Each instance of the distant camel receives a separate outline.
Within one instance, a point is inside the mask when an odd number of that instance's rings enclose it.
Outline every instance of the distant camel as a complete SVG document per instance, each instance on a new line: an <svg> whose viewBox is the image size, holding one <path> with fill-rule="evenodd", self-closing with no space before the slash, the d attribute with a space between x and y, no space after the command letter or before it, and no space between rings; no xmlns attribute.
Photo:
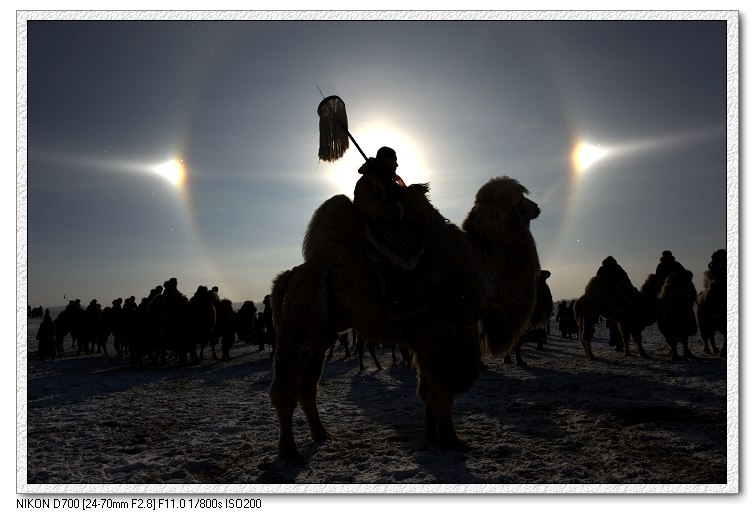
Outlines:
<svg viewBox="0 0 755 514"><path fill-rule="evenodd" d="M365 350L370 354L378 370L384 370L376 354L376 344L371 341L367 341L356 332L354 332L356 354L357 354L361 371L365 371L364 361ZM392 357L394 365L399 363L400 360L396 352L397 346L403 360L407 364L407 368L411 368L412 360L412 356L410 351L404 347L401 346L395 345L391 345Z"/></svg>
<svg viewBox="0 0 755 514"><path fill-rule="evenodd" d="M357 217L350 199L340 194L323 203L314 214L304 239L304 263L277 276L273 283L272 302L277 335L273 379L269 394L278 414L280 433L278 456L299 466L304 463L294 439L293 413L298 403L303 409L314 441L324 441L332 437L322 424L315 400L326 352L341 331L352 327L368 340L384 344L400 344L414 351L418 378L418 394L425 404L424 426L426 438L444 450L469 450L469 446L457 436L453 421L453 396L470 388L481 370L481 351L503 356L516 342L529 320L535 303L536 281L540 269L536 246L528 225L541 212L536 204L524 196L529 192L514 179L502 177L491 180L477 192L476 202L460 229L444 218L426 198L430 187L420 183L400 189L405 219L422 238L426 249L413 274L414 285L424 288L427 308L416 316L395 321L389 318L374 262L364 241L362 221Z"/></svg>
<svg viewBox="0 0 755 514"><path fill-rule="evenodd" d="M683 350L683 357L695 357L689 349L688 338L697 332L697 325L695 317L694 308L697 296L690 271L686 270L668 275L664 283L658 298L657 311L657 321L658 329L663 335L671 350L672 361L680 358L677 349L677 344L681 343Z"/></svg>
<svg viewBox="0 0 755 514"><path fill-rule="evenodd" d="M349 359L351 356L351 352L349 346L349 340L347 331L339 334L337 338L329 348L327 356L327 360L331 360L333 357L335 348L337 344L344 348L344 354L343 359Z"/></svg>
<svg viewBox="0 0 755 514"><path fill-rule="evenodd" d="M217 321L217 312L213 296L208 287L200 284L188 303L187 322L189 326L188 341L189 345L182 349L185 360L187 352L194 363L202 358L202 353L205 347L211 342ZM199 348L199 354L197 354L197 348Z"/></svg>
<svg viewBox="0 0 755 514"><path fill-rule="evenodd" d="M238 340L248 344L252 344L255 338L254 325L255 325L257 310L253 301L247 299L242 305L237 312L236 329Z"/></svg>
<svg viewBox="0 0 755 514"><path fill-rule="evenodd" d="M197 348L206 338L216 318L213 304L206 292L206 286L200 286L191 301L173 286L158 294L148 302L143 328L147 342L145 350L154 365L167 360L167 355L172 352L177 356L179 365L197 364L199 360ZM140 350L134 358L136 363L140 363L142 353Z"/></svg>
<svg viewBox="0 0 755 514"><path fill-rule="evenodd" d="M169 293L157 294L148 304L145 323L145 330L147 338L145 351L154 366L166 361L169 352L177 351L180 364L187 364L186 353L184 350L184 346L191 355L192 363L198 362L197 350L184 345L188 344L190 333L188 322L189 304L189 299L179 292L175 291Z"/></svg>
<svg viewBox="0 0 755 514"><path fill-rule="evenodd" d="M217 318L213 336L210 343L213 359L217 359L217 355L215 347L218 341L221 345L221 355L220 360L225 361L230 360L230 349L235 341L236 337L236 326L237 314L234 310L230 299L222 299L216 307L217 314Z"/></svg>
<svg viewBox="0 0 755 514"><path fill-rule="evenodd" d="M73 348L77 343L78 337L80 330L79 326L80 322L80 318L78 315L78 308L74 301L70 301L67 307L59 313L54 321L56 329L55 344L57 354L60 355L64 353L64 338L70 333Z"/></svg>
<svg viewBox="0 0 755 514"><path fill-rule="evenodd" d="M644 357L648 356L642 345L642 331L655 322L656 305L658 290L658 285L654 274L650 274L638 292L635 288L627 306L620 308L620 301L614 287L609 287L604 278L597 276L591 278L585 288L585 293L574 302L574 313L579 329L579 338L589 359L594 359L591 343L595 325L600 317L617 322L623 345L624 356L630 356L629 339L633 339L640 355Z"/></svg>
<svg viewBox="0 0 755 514"><path fill-rule="evenodd" d="M725 356L726 336L726 292L725 285L711 279L710 271L706 270L704 274L703 289L697 296L697 308L696 317L701 337L704 344L704 353ZM720 333L724 336L720 353L715 341L716 332Z"/></svg>

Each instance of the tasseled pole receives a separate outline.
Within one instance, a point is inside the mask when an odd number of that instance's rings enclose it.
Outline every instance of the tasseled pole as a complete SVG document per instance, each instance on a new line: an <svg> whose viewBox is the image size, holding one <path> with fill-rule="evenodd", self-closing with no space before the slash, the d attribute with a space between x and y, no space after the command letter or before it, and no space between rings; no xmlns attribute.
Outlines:
<svg viewBox="0 0 755 514"><path fill-rule="evenodd" d="M318 155L321 160L329 162L333 162L341 158L349 147L349 140L351 140L366 160L367 158L364 153L348 131L348 121L344 102L339 96L330 96L323 99L319 105L317 110L319 117L319 131L320 139Z"/></svg>

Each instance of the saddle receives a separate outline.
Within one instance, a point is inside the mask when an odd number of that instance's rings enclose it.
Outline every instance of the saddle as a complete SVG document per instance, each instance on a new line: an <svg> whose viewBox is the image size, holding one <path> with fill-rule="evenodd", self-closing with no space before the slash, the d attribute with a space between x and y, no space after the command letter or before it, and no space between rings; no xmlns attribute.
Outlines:
<svg viewBox="0 0 755 514"><path fill-rule="evenodd" d="M403 225L384 223L382 224L366 224L364 232L371 249L377 252L378 256L384 259L403 270L410 271L415 269L425 249L424 245L417 241Z"/></svg>
<svg viewBox="0 0 755 514"><path fill-rule="evenodd" d="M414 272L426 248L406 231L402 232L400 227L390 227L394 230L387 229L383 226L378 226L367 224L364 231L367 246L373 265L373 269L379 280L382 295L387 314L391 320L395 321L413 317L428 310L426 297L423 285Z"/></svg>

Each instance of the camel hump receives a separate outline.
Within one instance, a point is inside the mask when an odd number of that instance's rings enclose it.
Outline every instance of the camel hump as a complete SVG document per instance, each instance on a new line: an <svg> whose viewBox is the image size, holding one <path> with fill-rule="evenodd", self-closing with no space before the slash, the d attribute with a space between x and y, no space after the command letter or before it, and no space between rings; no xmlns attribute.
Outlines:
<svg viewBox="0 0 755 514"><path fill-rule="evenodd" d="M313 214L305 233L302 250L305 261L314 258L319 255L328 254L339 248L345 243L357 241L360 236L363 224L357 216L351 199L345 195L336 195L322 203Z"/></svg>
<svg viewBox="0 0 755 514"><path fill-rule="evenodd" d="M304 237L302 251L305 261L325 257L333 257L345 246L364 243L364 220L358 216L352 200L347 195L335 195L321 204L311 218ZM413 184L401 189L401 200L404 210L404 221L415 230L421 233L433 227L446 225L447 221L427 198L429 191L429 184Z"/></svg>
<svg viewBox="0 0 755 514"><path fill-rule="evenodd" d="M434 227L443 226L448 223L446 219L431 202L428 197L430 186L426 183L412 184L400 190L400 200L404 209L404 218L406 222L416 230L423 231L433 229Z"/></svg>
<svg viewBox="0 0 755 514"><path fill-rule="evenodd" d="M605 278L598 276L593 276L588 282L585 287L585 294L590 295L601 293L605 287Z"/></svg>

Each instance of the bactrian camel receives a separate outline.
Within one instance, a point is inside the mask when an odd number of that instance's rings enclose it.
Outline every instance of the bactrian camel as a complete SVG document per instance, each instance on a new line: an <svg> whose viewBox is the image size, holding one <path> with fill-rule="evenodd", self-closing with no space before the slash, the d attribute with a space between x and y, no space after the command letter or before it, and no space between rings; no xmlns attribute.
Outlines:
<svg viewBox="0 0 755 514"><path fill-rule="evenodd" d="M585 288L585 293L574 302L574 314L578 327L579 338L587 356L590 360L594 359L591 344L594 328L599 316L617 323L623 344L623 351L625 356L630 356L629 339L633 339L640 355L644 357L648 356L642 345L642 331L647 327L655 323L656 307L656 300L658 293L658 285L654 274L650 274L638 292L635 288L626 305L621 304L618 293L615 288L607 284L604 278L599 276L592 277L588 282Z"/></svg>
<svg viewBox="0 0 755 514"><path fill-rule="evenodd" d="M705 270L703 281L703 288L697 296L697 309L696 314L700 335L703 341L705 354L717 354L723 357L727 354L725 350L726 342L726 284L711 280L711 271ZM720 353L715 341L715 335L718 331L723 337Z"/></svg>
<svg viewBox="0 0 755 514"><path fill-rule="evenodd" d="M480 371L482 353L502 356L511 349L527 325L535 304L536 282L540 269L536 246L528 225L541 213L536 203L524 196L530 192L513 178L497 177L480 187L474 205L460 228L444 218L427 199L429 188L425 183L401 188L405 221L422 240L426 250L412 274L413 283L424 292L425 308L413 317L397 320L389 318L371 253L363 235L364 227L347 195L337 195L321 204L311 219L303 243L304 263L275 277L271 297L277 335L273 379L269 393L279 419L280 435L278 453L281 458L298 466L304 463L294 440L293 413L298 403L307 419L313 440L320 443L332 437L324 426L315 403L326 352L340 332L352 327L368 340L385 345L400 344L414 351L418 379L418 394L425 404L424 431L428 440L443 450L469 450L469 446L457 436L452 415L454 395L470 389Z"/></svg>

